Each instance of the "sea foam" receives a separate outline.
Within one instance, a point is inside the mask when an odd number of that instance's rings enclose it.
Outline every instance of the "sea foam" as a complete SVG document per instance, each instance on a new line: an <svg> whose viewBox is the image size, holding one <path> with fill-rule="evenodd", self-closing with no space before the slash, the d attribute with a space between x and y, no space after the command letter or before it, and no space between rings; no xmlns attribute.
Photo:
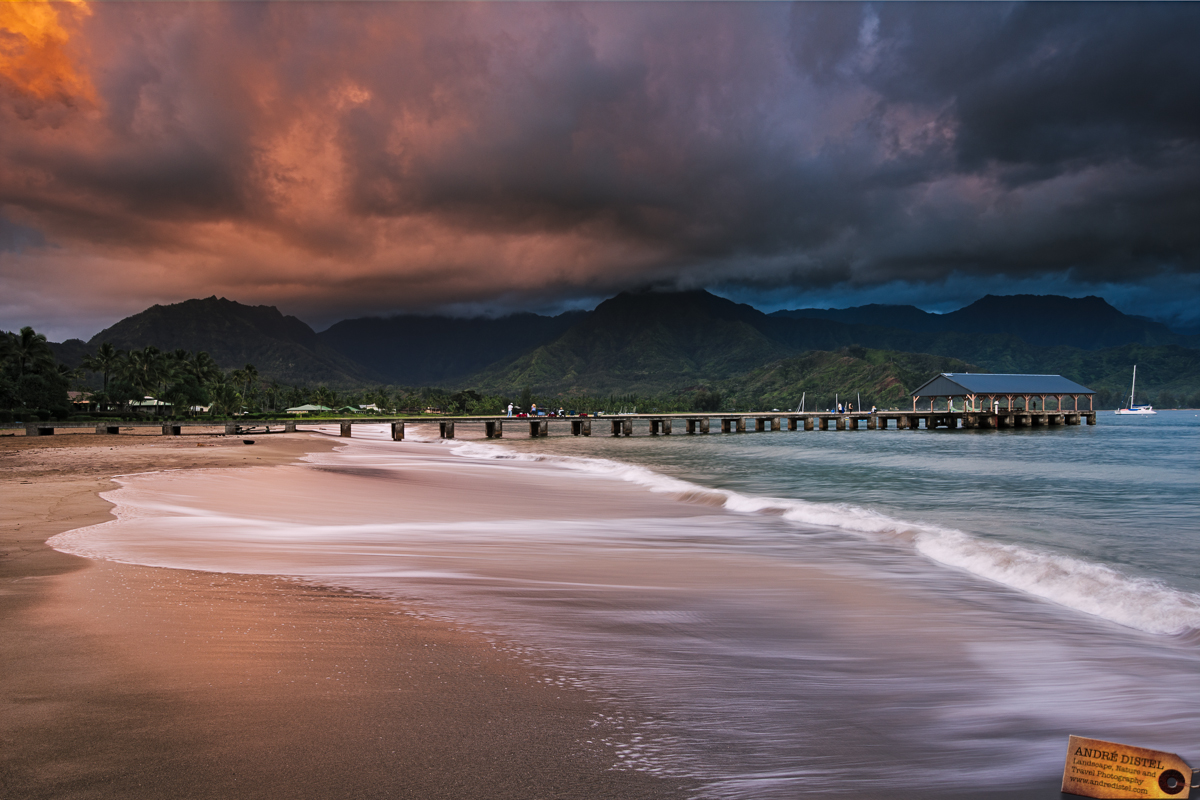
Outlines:
<svg viewBox="0 0 1200 800"><path fill-rule="evenodd" d="M799 525L826 528L907 542L929 559L1072 609L1153 634L1177 635L1200 630L1200 596L1171 588L1159 581L1126 575L1110 567L1059 554L1019 545L997 542L956 529L898 519L873 510L849 504L816 503L796 499L749 495L722 489L705 487L636 465L606 459L518 452L495 445L464 443L451 449L455 454L473 459L551 462L566 469L623 480L683 501L698 503L740 513L776 515Z"/></svg>

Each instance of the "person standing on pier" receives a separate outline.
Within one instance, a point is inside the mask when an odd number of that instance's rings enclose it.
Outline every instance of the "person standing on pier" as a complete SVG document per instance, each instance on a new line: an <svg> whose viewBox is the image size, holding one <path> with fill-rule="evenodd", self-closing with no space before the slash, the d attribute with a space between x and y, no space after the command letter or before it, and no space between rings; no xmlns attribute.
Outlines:
<svg viewBox="0 0 1200 800"><path fill-rule="evenodd" d="M512 417L513 413L513 406L512 402L509 402L507 408L507 415L508 417Z"/></svg>

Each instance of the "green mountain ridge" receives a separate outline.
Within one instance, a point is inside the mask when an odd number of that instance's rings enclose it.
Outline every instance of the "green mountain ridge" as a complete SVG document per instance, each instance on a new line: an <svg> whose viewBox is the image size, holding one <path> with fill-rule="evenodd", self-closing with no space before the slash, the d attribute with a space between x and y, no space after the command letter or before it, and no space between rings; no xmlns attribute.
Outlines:
<svg viewBox="0 0 1200 800"><path fill-rule="evenodd" d="M590 317L557 339L505 364L499 364L466 378L463 383L491 392L512 393L526 386L544 394L651 394L707 385L733 398L757 397L784 400L778 387L772 388L764 371L769 363L785 362L807 353L835 353L850 347L888 353L894 363L919 364L930 370L920 378L896 378L908 393L936 371L972 371L1061 374L1095 389L1106 407L1116 406L1124 396L1132 364L1142 363L1144 390L1188 397L1200 391L1200 351L1180 346L1128 343L1104 349L1084 349L1070 346L1038 347L1010 333L918 332L896 328L766 314L703 291L624 293L601 304ZM826 374L817 380L833 389L838 383ZM745 387L758 380L767 381L757 392ZM791 372L797 386L803 386L804 375ZM845 392L854 388L853 383L840 383ZM894 392L878 394L880 400L894 396ZM866 374L853 376L870 383Z"/></svg>
<svg viewBox="0 0 1200 800"><path fill-rule="evenodd" d="M918 333L1008 334L1035 346L1067 345L1092 350L1131 344L1162 345L1171 344L1195 348L1200 347L1200 337L1176 333L1163 324L1147 318L1124 314L1099 297L1070 298L1059 296L1020 295L1002 296L987 295L965 307L946 314L933 314L911 306L877 304L843 309L802 309L772 312L771 317L795 319L822 319L850 324L902 329Z"/></svg>
<svg viewBox="0 0 1200 800"><path fill-rule="evenodd" d="M263 379L308 386L430 386L514 396L526 388L546 397L676 394L704 390L741 404L754 400L785 408L806 391L860 392L886 406L938 371L976 371L1060 374L1096 389L1102 405L1111 407L1124 400L1133 363L1139 364L1139 399L1153 402L1200 396L1200 350L1181 345L1147 343L1145 320L1121 314L1099 298L984 298L980 319L992 318L1009 306L1017 331L1036 326L1028 308L1059 311L1072 331L1095 329L1116 314L1110 338L1133 340L1103 348L1034 344L1008 330L986 331L922 330L776 313L770 315L704 291L676 292L619 293L590 312L572 312L554 317L520 314L494 319L405 316L346 320L319 334L303 322L268 306L248 306L215 297L146 309L97 334L86 346L76 339L53 346L60 359L74 365L104 340L127 350L152 344L161 349L207 350L225 370L255 363ZM851 308L858 319L897 322L923 319L901 306Z"/></svg>
<svg viewBox="0 0 1200 800"><path fill-rule="evenodd" d="M623 294L602 303L586 318L555 340L505 364L497 365L470 377L468 382L486 391L508 391L527 385L538 391L566 394L654 393L724 379L760 364L790 354L787 347L771 340L749 322L760 312L704 292Z"/></svg>
<svg viewBox="0 0 1200 800"><path fill-rule="evenodd" d="M910 403L910 392L936 374L942 372L980 372L978 367L957 359L933 355L849 347L835 352L811 351L754 369L734 380L720 384L717 389L738 408L767 408L796 409L803 399L807 410L832 408L838 402L857 402L860 396L864 407L907 408Z"/></svg>
<svg viewBox="0 0 1200 800"><path fill-rule="evenodd" d="M370 317L341 321L316 335L319 341L347 358L363 364L395 383L418 386L442 384L483 369L498 361L511 358L557 337L587 316L587 312L575 311L548 318L527 312L498 318L456 318L419 315L403 315L387 318Z"/></svg>
<svg viewBox="0 0 1200 800"><path fill-rule="evenodd" d="M311 383L350 386L382 381L379 375L355 361L347 359L321 341L311 327L297 318L284 315L272 306L250 306L214 296L165 306L157 305L123 320L95 335L87 344L91 351L106 341L121 349L137 349L152 345L166 351L177 349L208 352L222 369L235 369L252 362L264 377L289 383Z"/></svg>

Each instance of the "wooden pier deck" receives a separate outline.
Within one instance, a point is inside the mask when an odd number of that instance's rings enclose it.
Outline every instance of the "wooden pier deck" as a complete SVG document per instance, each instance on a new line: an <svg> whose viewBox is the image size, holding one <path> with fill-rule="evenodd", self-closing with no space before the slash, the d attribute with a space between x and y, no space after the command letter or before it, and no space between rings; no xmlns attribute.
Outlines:
<svg viewBox="0 0 1200 800"><path fill-rule="evenodd" d="M404 440L406 424L438 425L441 438L454 439L457 425L480 425L486 438L501 438L507 432L534 437L548 436L551 428L577 436L694 435L779 431L934 430L1008 429L1096 424L1096 411L1015 411L1008 412L917 411L855 412L749 412L727 413L633 414L587 417L526 417L488 416L442 417L427 416L361 417L329 419L284 418L269 420L148 420L113 422L60 422L54 421L8 424L0 428L23 428L27 437L91 429L97 434L116 435L123 429L160 429L163 436L183 435L184 429L221 429L226 436L245 436L288 432L337 425L343 438L352 436L353 425L390 424L392 440Z"/></svg>

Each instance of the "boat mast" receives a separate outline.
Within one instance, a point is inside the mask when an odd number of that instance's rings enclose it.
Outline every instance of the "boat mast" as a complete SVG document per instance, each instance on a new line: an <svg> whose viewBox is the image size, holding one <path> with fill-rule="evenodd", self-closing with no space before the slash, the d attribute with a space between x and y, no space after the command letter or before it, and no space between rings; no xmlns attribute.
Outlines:
<svg viewBox="0 0 1200 800"><path fill-rule="evenodd" d="M1131 394L1129 406L1131 410L1134 405L1134 401L1136 381L1136 365L1134 365L1133 370L1133 377L1131 385Z"/></svg>

